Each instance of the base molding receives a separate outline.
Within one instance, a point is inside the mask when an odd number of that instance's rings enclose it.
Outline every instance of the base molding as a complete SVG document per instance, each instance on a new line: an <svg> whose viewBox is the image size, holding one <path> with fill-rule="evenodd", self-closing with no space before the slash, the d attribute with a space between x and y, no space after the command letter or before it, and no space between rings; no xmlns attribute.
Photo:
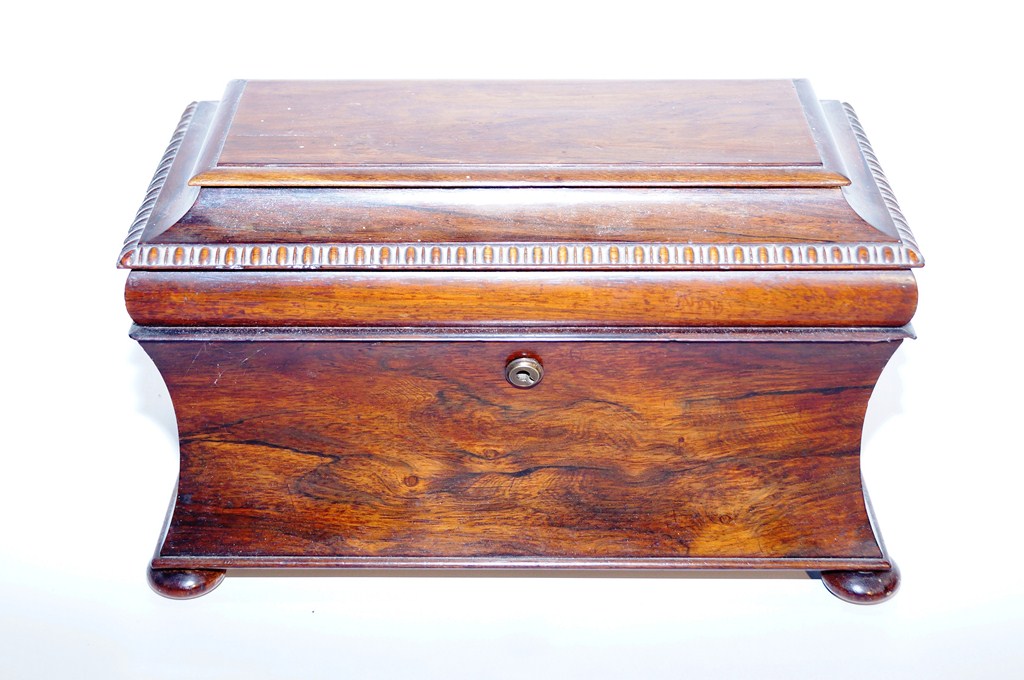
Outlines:
<svg viewBox="0 0 1024 680"><path fill-rule="evenodd" d="M211 555L203 557L155 557L152 563L153 568L165 570L282 569L328 569L351 570L396 569L421 570L491 570L504 572L511 570L602 571L750 570L819 571L832 573L885 571L892 566L885 558L722 558L716 557L588 558L514 557L439 557L283 556L241 557Z"/></svg>

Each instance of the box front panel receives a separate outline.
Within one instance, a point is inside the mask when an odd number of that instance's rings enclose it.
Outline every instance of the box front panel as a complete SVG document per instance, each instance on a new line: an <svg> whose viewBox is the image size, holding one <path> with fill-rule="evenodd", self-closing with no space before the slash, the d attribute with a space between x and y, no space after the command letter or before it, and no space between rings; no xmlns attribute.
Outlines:
<svg viewBox="0 0 1024 680"><path fill-rule="evenodd" d="M527 342L316 342L202 341L143 342L166 378L178 415L182 461L176 506L159 557L265 558L295 556L343 557L746 558L881 557L863 503L858 454L864 410L878 374L898 343L736 342ZM525 353L541 359L543 379L529 390L513 387L504 377L506 362Z"/></svg>

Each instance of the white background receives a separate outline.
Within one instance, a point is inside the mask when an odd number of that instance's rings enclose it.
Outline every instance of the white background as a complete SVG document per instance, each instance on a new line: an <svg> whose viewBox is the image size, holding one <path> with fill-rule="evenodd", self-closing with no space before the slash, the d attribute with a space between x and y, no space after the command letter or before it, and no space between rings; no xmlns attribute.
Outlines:
<svg viewBox="0 0 1024 680"><path fill-rule="evenodd" d="M894 2L736 3L380 3L312 5L280 1L273 3L81 3L4 11L0 273L3 277L3 446L0 473L0 677L195 678L330 678L1020 677L1024 670L1024 580L1021 576L1020 262L1021 60L1015 21L988 2L922 4L916 11ZM149 589L144 576L177 474L173 413L155 369L129 337L116 254L181 110L192 99L217 99L231 78L390 78L544 78L809 78L821 98L854 103L925 254L915 342L906 342L884 374L869 412L863 466L884 537L903 572L903 588L893 600L871 608L844 604L807 577L564 578L424 577L231 577L209 596L185 602L162 599Z"/></svg>

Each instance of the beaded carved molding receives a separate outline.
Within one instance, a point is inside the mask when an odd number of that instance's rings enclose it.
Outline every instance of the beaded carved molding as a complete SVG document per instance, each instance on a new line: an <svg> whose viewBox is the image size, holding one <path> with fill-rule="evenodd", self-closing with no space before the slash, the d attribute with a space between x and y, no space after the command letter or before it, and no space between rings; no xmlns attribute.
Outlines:
<svg viewBox="0 0 1024 680"><path fill-rule="evenodd" d="M903 244L916 254L921 266L923 262L918 251L918 247L908 224L897 202L893 191L870 144L863 127L852 106L847 103L843 103L843 107L857 140L863 156L872 174Z"/></svg>
<svg viewBox="0 0 1024 680"><path fill-rule="evenodd" d="M903 245L868 243L835 245L805 244L737 244L695 245L636 243L523 243L509 244L393 243L376 245L328 244L163 245L134 247L122 257L121 266L142 269L499 269L653 269L800 268L903 268L920 266L921 260L916 251Z"/></svg>
<svg viewBox="0 0 1024 680"><path fill-rule="evenodd" d="M698 270L705 269L900 269L923 266L923 259L855 112L847 103L843 105L864 156L898 232L901 242L869 242L832 244L810 243L645 243L637 242L395 243L364 244L336 243L145 244L139 242L195 111L195 103L186 110L159 165L120 254L118 267L137 269L226 270L251 269L257 270L496 269L520 270L579 269L629 270L648 269Z"/></svg>

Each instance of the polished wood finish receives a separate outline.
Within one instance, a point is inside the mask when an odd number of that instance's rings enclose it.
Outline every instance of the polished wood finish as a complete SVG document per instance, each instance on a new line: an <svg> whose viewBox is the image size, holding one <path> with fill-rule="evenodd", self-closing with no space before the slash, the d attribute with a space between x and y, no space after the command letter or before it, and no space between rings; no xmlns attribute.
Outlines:
<svg viewBox="0 0 1024 680"><path fill-rule="evenodd" d="M737 562L761 558L848 567L884 562L864 507L858 462L861 421L872 386L897 342L662 342L342 342L262 341L258 332L245 341L187 341L187 333L172 341L143 341L168 384L178 417L182 460L176 507L159 558L205 558L204 566L225 566L243 558L250 567L283 557L544 558L702 558ZM522 391L504 381L506 361L525 352L542 359L546 376L537 386Z"/></svg>
<svg viewBox="0 0 1024 680"><path fill-rule="evenodd" d="M845 176L825 167L805 117L796 86L790 81L333 81L307 82L253 81L245 83L217 162L196 176L193 184L228 186L437 185L615 185L619 184L840 186L849 182Z"/></svg>
<svg viewBox="0 0 1024 680"><path fill-rule="evenodd" d="M581 272L483 272L323 273L314 277L298 273L272 272L132 272L126 290L127 310L140 325L321 326L393 325L398 326L533 326L562 324L580 326L868 326L900 327L910 321L917 303L917 289L910 271L854 272L792 272L784 274L757 272L637 272L633 273Z"/></svg>
<svg viewBox="0 0 1024 680"><path fill-rule="evenodd" d="M838 102L819 103L805 81L595 82L234 82L220 103L200 102L186 108L119 256L135 336L154 359L174 399L181 445L180 484L149 576L156 590L171 597L193 597L217 585L227 568L792 569L820 571L827 588L848 601L878 601L893 594L899 576L876 536L861 487L859 452L864 411L879 373L902 339L910 337L922 256L854 112ZM523 390L506 382L505 365L518 356L539 360L544 380Z"/></svg>
<svg viewBox="0 0 1024 680"><path fill-rule="evenodd" d="M820 105L804 82L795 85L822 167L841 172L851 180L842 186L743 188L695 187L684 191L637 185L595 188L499 186L455 187L440 174L412 189L292 187L287 180L260 182L268 187L191 187L187 180L198 169L215 163L246 85L235 83L219 105L206 102L189 107L156 174L151 190L123 248L119 265L139 269L376 269L380 268L679 269L900 269L924 263L852 109L830 102Z"/></svg>
<svg viewBox="0 0 1024 680"><path fill-rule="evenodd" d="M497 243L535 242L800 243L898 242L898 238L882 233L852 210L839 189L765 189L752 196L749 189L695 189L681 192L677 189L569 188L393 189L316 188L204 188L189 212L172 229L149 240L153 243L298 243L484 242Z"/></svg>

